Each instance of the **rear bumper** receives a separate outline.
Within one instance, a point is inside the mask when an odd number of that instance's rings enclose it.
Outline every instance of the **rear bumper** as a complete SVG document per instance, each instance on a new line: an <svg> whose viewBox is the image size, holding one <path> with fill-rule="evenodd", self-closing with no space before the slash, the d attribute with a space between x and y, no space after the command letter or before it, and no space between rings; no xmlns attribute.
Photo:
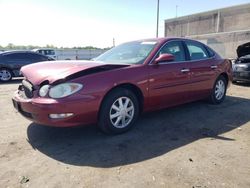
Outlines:
<svg viewBox="0 0 250 188"><path fill-rule="evenodd" d="M233 75L233 81L246 81L250 82L250 71L242 71L240 72L234 72Z"/></svg>
<svg viewBox="0 0 250 188"><path fill-rule="evenodd" d="M62 101L46 98L24 99L19 93L19 91L16 91L12 99L13 104L20 114L26 118L38 124L59 127L67 127L81 125L92 124L97 122L98 106L98 102L96 99L85 96L82 96L77 99L72 100ZM48 114L60 114L62 113L73 113L73 116L61 119L51 119Z"/></svg>

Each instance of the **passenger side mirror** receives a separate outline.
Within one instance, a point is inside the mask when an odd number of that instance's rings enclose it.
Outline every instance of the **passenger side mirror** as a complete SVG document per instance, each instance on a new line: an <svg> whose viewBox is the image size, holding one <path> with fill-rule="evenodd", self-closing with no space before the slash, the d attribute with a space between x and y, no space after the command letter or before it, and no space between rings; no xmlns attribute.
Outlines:
<svg viewBox="0 0 250 188"><path fill-rule="evenodd" d="M154 64L157 64L163 62L170 62L175 60L175 57L171 54L161 54L159 57L154 60Z"/></svg>

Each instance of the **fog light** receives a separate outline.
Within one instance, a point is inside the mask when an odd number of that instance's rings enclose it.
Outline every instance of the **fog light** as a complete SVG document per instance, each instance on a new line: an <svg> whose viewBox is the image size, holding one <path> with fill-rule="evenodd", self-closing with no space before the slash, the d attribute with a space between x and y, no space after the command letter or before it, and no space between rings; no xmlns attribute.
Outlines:
<svg viewBox="0 0 250 188"><path fill-rule="evenodd" d="M73 113L64 113L60 114L49 114L49 117L52 119L61 119L69 117L73 115Z"/></svg>

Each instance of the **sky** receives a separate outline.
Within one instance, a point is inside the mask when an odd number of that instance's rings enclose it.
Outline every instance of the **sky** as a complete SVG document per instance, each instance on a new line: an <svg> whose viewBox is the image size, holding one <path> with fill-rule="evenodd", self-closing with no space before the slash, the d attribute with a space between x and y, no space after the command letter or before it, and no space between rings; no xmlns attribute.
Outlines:
<svg viewBox="0 0 250 188"><path fill-rule="evenodd" d="M128 41L146 38L152 38L156 36L156 16L157 0L79 0L0 0L0 46L5 46L10 43L17 45L33 45L46 46L47 44L59 47L92 46L103 48L106 47L112 47L114 38L116 45ZM201 12L250 2L250 0L211 0L207 1L191 0L160 0L159 36L164 37L164 20L176 17L176 11L178 17Z"/></svg>

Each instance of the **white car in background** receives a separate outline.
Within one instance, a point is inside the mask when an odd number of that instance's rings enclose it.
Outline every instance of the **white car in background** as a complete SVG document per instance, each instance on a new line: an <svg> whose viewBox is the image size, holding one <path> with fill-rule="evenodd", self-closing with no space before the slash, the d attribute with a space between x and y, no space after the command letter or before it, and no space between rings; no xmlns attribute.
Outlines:
<svg viewBox="0 0 250 188"><path fill-rule="evenodd" d="M57 57L56 53L54 49L33 49L35 50L31 50L33 51L44 55L54 59L57 59Z"/></svg>

